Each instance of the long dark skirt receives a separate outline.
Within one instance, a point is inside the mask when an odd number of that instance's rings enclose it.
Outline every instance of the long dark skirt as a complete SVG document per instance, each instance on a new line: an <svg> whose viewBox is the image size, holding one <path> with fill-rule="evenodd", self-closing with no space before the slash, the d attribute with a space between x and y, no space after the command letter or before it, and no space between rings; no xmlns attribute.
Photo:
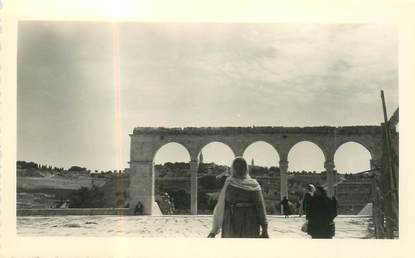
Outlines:
<svg viewBox="0 0 415 258"><path fill-rule="evenodd" d="M333 220L337 214L337 206L336 201L329 198L325 196L319 196L311 198L310 207L308 223L308 234L312 236L312 238L332 238L335 234L335 225Z"/></svg>
<svg viewBox="0 0 415 258"><path fill-rule="evenodd" d="M264 201L261 191L249 191L234 187L229 185L227 189L225 200L225 206L224 219L222 227L222 238L259 238L261 225L266 224L266 217Z"/></svg>

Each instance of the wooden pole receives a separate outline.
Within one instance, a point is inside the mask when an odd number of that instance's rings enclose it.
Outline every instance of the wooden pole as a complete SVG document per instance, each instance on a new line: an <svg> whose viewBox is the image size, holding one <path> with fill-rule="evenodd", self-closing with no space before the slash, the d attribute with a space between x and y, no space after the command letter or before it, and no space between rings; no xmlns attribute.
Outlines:
<svg viewBox="0 0 415 258"><path fill-rule="evenodd" d="M397 189L397 184L395 176L395 172L394 170L393 163L391 155L391 146L390 135L389 124L387 116L386 104L385 103L384 94L383 90L381 90L381 94L383 109L385 127L384 130L385 130L386 146L387 156L389 168L391 173L390 175L392 180L392 184L393 188L392 189L393 191Z"/></svg>
<svg viewBox="0 0 415 258"><path fill-rule="evenodd" d="M384 125L383 127L385 135L385 144L386 156L385 154L386 160L387 168L389 176L389 182L390 190L386 191L386 195L387 205L388 214L386 219L387 223L387 233L389 238L393 238L393 224L394 218L392 218L393 214L396 218L398 215L398 210L393 211L394 206L398 206L393 204L394 201L398 205L399 199L397 193L397 184L393 164L391 146L390 135L389 122L388 122L386 106L385 102L384 93L381 89L381 96L383 109L384 121Z"/></svg>

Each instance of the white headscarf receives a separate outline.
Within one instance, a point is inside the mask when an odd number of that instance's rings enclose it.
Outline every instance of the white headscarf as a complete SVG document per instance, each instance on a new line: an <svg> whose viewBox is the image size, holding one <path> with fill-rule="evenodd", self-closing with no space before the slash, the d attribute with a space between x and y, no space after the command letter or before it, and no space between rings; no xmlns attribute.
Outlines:
<svg viewBox="0 0 415 258"><path fill-rule="evenodd" d="M310 191L308 191L311 196L313 196L316 190L315 186L313 184L309 184L308 186L309 190Z"/></svg>
<svg viewBox="0 0 415 258"><path fill-rule="evenodd" d="M224 214L225 206L225 202L226 192L228 185L231 185L238 188L249 191L260 191L261 187L257 181L249 176L249 172L247 167L247 172L245 177L241 178L235 177L232 168L232 175L227 178L221 191L219 195L217 203L214 209L213 216L213 220L211 233L215 234L219 233L223 223Z"/></svg>

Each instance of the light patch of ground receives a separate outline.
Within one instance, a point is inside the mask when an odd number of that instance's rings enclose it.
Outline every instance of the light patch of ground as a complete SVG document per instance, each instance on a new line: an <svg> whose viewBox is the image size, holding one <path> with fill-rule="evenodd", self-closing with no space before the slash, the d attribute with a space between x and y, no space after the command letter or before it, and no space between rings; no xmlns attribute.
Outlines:
<svg viewBox="0 0 415 258"><path fill-rule="evenodd" d="M90 188L92 185L92 181L96 185L100 187L105 184L106 180L101 178L97 179L89 177L67 178L60 177L56 176L51 176L49 177L18 177L16 183L17 181L17 188L31 190L46 188L51 189L61 189L76 190L82 187L86 187Z"/></svg>
<svg viewBox="0 0 415 258"><path fill-rule="evenodd" d="M212 216L203 216L177 215L175 216L72 216L50 217L17 217L17 231L19 235L28 236L91 236L95 237L116 236L155 237L190 237L203 238L207 236L210 230ZM351 239L374 238L368 230L371 219L369 217L353 216L340 216L335 219L336 227L336 234L335 238L344 239ZM307 234L299 230L306 219L295 217L286 218L279 216L268 216L269 220L269 232L270 238L310 238Z"/></svg>

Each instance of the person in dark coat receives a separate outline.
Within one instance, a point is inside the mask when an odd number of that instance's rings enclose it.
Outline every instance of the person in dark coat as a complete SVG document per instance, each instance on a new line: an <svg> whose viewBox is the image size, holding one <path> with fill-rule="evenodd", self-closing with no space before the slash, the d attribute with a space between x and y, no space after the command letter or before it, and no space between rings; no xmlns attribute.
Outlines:
<svg viewBox="0 0 415 258"><path fill-rule="evenodd" d="M315 190L315 188L313 184L309 184L306 189L306 193L304 195L302 203L302 208L303 214L307 215L306 216L306 220L308 220L309 214L309 210L311 199L314 194Z"/></svg>
<svg viewBox="0 0 415 258"><path fill-rule="evenodd" d="M286 196L284 196L282 202L281 200L281 204L283 208L283 213L285 216L285 218L289 217L290 214L291 216L291 211L290 207L289 202Z"/></svg>
<svg viewBox="0 0 415 258"><path fill-rule="evenodd" d="M137 215L142 215L143 213L143 206L141 202L138 202L134 209L134 214Z"/></svg>
<svg viewBox="0 0 415 258"><path fill-rule="evenodd" d="M246 161L241 157L236 157L231 165L232 173L230 177L226 179L225 183L219 195L217 203L214 210L212 229L208 237L212 238L222 230L221 238L268 238L268 226L265 205L261 187L258 182L250 177Z"/></svg>
<svg viewBox="0 0 415 258"><path fill-rule="evenodd" d="M329 198L326 191L322 186L318 186L314 195L310 200L310 205L309 209L308 222L307 233L313 238L332 238L334 235L334 219L337 215L337 203L335 198Z"/></svg>

